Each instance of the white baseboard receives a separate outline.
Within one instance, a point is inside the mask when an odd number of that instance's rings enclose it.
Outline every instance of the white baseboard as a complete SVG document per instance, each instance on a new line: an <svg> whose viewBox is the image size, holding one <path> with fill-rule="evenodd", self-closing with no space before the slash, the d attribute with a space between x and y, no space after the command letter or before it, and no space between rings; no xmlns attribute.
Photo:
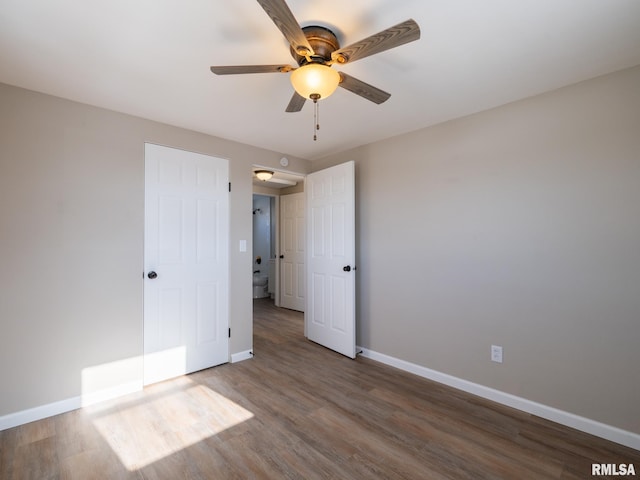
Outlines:
<svg viewBox="0 0 640 480"><path fill-rule="evenodd" d="M121 396L140 391L144 388L142 380L120 385L112 388L90 393L47 404L5 415L0 417L0 431L74 410L116 398ZM248 350L244 352L239 352L231 355L231 363L234 363L253 358L253 350Z"/></svg>
<svg viewBox="0 0 640 480"><path fill-rule="evenodd" d="M142 391L144 387L142 379L141 380L127 383L108 389L88 394L84 394L81 398L82 404L81 406L84 407L120 397L132 393Z"/></svg>
<svg viewBox="0 0 640 480"><path fill-rule="evenodd" d="M231 363L235 363L253 358L253 349L242 352L239 352L231 355Z"/></svg>
<svg viewBox="0 0 640 480"><path fill-rule="evenodd" d="M545 405L443 373L393 357L364 348L358 346L358 350L362 352L362 356L411 373L502 404L552 421L623 445L640 450L640 435Z"/></svg>
<svg viewBox="0 0 640 480"><path fill-rule="evenodd" d="M143 387L142 382L133 382L96 392L82 395L59 401L17 412L0 417L0 431L56 415L68 412L76 409L119 397L124 395L142 390Z"/></svg>

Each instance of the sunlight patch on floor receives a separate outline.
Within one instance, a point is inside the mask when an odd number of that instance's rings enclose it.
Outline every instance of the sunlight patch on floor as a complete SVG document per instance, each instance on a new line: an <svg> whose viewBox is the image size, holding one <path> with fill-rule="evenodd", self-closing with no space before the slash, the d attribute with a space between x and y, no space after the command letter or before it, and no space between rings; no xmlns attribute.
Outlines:
<svg viewBox="0 0 640 480"><path fill-rule="evenodd" d="M152 386L145 390L144 395L134 401L123 399L120 408L117 402L110 402L111 409L95 412L94 425L120 459L127 469L132 471L147 466L252 418L252 413L224 396L203 385L197 384L184 376L175 380Z"/></svg>

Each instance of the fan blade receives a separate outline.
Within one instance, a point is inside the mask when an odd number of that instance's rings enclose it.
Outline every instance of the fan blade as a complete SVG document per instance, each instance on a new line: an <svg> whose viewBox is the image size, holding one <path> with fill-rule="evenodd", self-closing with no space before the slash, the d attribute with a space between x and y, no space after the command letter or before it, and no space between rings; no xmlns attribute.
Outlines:
<svg viewBox="0 0 640 480"><path fill-rule="evenodd" d="M286 109L286 112L291 113L300 112L303 107L306 101L306 99L294 91L294 93Z"/></svg>
<svg viewBox="0 0 640 480"><path fill-rule="evenodd" d="M341 81L338 85L345 89L377 104L381 104L390 98L391 94L390 94L368 84L344 73L340 71Z"/></svg>
<svg viewBox="0 0 640 480"><path fill-rule="evenodd" d="M416 40L420 39L420 29L418 25L414 20L410 19L346 47L340 49L332 53L332 60L338 63L342 64L355 61Z"/></svg>
<svg viewBox="0 0 640 480"><path fill-rule="evenodd" d="M285 0L258 0L258 2L269 16L296 52L302 56L314 54L313 50L299 24L293 15Z"/></svg>
<svg viewBox="0 0 640 480"><path fill-rule="evenodd" d="M241 66L211 66L210 68L213 73L217 75L244 74L263 73L285 73L292 70L291 65L245 65Z"/></svg>

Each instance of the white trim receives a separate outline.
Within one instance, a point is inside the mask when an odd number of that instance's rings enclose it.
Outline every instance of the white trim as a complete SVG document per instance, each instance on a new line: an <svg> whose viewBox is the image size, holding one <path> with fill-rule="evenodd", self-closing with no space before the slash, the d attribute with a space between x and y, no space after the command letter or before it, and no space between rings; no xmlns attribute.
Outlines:
<svg viewBox="0 0 640 480"><path fill-rule="evenodd" d="M231 355L231 363L235 363L253 358L253 351L251 350L246 350L248 351L239 352Z"/></svg>
<svg viewBox="0 0 640 480"><path fill-rule="evenodd" d="M85 407L133 393L142 391L144 387L142 379L140 380L127 383L119 385L119 386L83 395L81 399L82 403L81 407Z"/></svg>
<svg viewBox="0 0 640 480"><path fill-rule="evenodd" d="M0 431L67 412L80 408L142 390L143 386L141 381L136 381L101 391L74 397L5 415L0 417Z"/></svg>
<svg viewBox="0 0 640 480"><path fill-rule="evenodd" d="M17 412L0 417L0 431L18 426L35 421L56 415L64 413L80 408L82 404L81 397L79 396L68 399Z"/></svg>
<svg viewBox="0 0 640 480"><path fill-rule="evenodd" d="M635 449L640 451L640 435L635 433L602 423L504 392L440 372L390 356L364 348L358 346L358 350L365 357L402 370L502 404L552 421Z"/></svg>

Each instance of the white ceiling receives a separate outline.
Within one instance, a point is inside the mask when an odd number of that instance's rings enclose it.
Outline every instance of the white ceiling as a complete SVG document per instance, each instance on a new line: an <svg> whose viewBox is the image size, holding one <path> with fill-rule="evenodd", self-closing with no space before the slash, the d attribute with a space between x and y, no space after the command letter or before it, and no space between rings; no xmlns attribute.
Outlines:
<svg viewBox="0 0 640 480"><path fill-rule="evenodd" d="M260 74L236 76L213 76L208 67L215 65L294 63L283 36L255 0L187 0L0 0L0 82L22 87L246 143L312 160L346 149L469 114L617 70L640 64L640 0L289 0L290 9L302 25L321 24L334 30L343 47L409 18L415 19L423 31L421 40L336 68L393 94L387 102L378 106L343 89L321 102L319 141L313 142L313 114L311 101L298 113L283 112L293 92L286 74Z"/></svg>

